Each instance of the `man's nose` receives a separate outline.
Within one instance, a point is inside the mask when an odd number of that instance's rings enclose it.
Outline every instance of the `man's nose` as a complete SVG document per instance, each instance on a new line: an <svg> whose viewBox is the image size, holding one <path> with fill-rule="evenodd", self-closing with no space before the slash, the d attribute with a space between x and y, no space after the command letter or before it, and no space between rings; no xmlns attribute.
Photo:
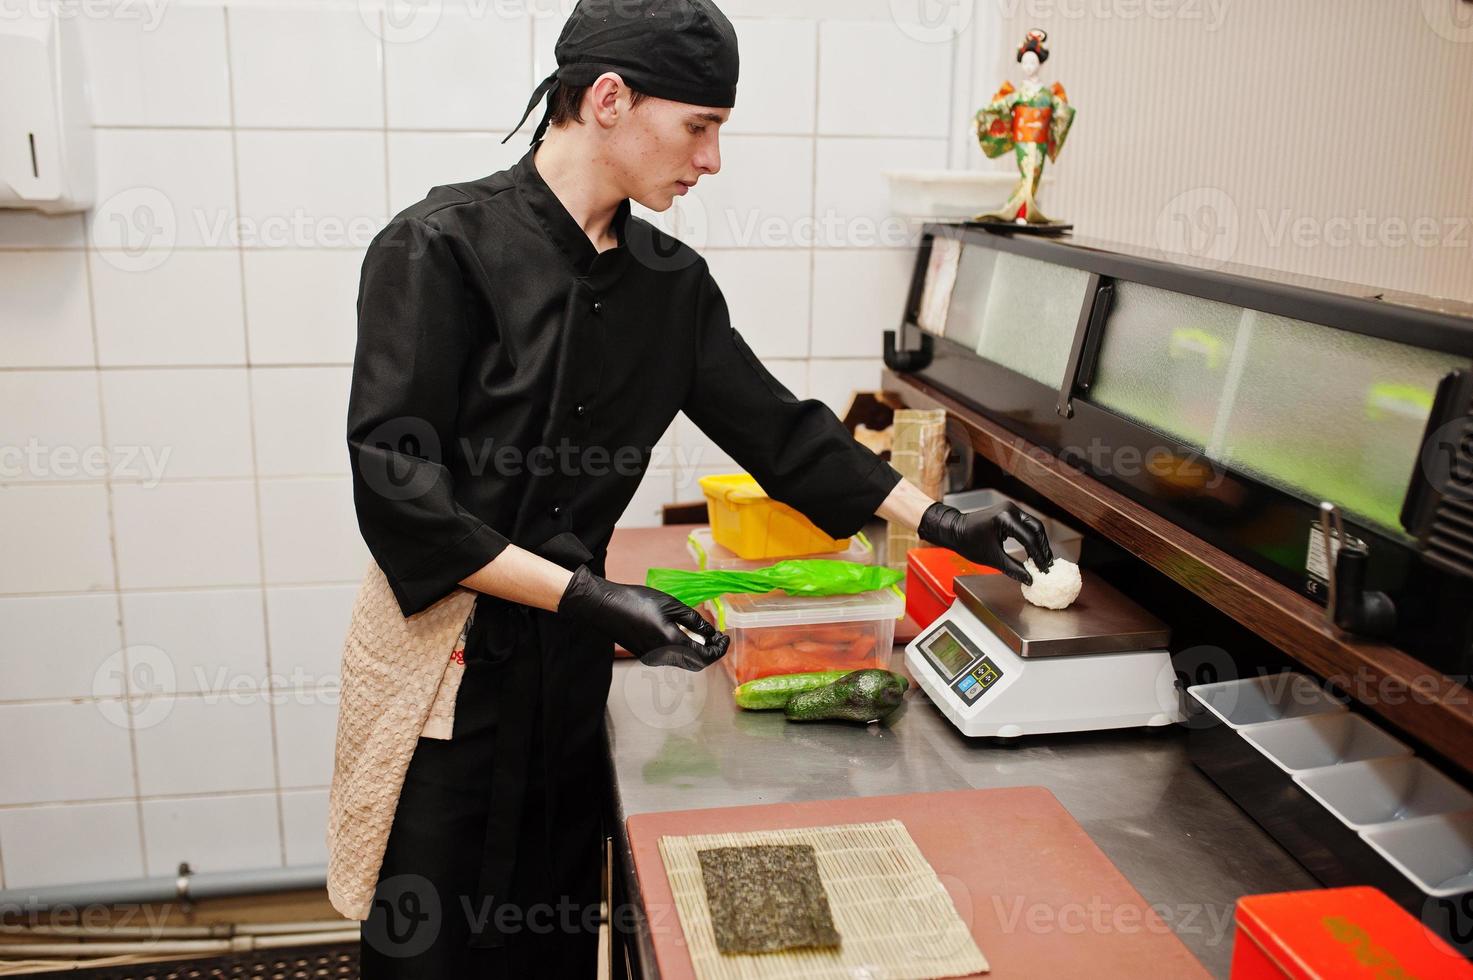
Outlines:
<svg viewBox="0 0 1473 980"><path fill-rule="evenodd" d="M695 166L703 172L714 175L720 171L721 162L718 136L711 141L710 145L701 149L697 154L694 160Z"/></svg>

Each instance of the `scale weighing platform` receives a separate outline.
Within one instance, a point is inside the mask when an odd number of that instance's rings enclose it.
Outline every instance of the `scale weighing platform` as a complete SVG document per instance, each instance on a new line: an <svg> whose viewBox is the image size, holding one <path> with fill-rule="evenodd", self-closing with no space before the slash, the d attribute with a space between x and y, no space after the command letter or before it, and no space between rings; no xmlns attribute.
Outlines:
<svg viewBox="0 0 1473 980"><path fill-rule="evenodd" d="M946 612L906 646L905 657L911 673L933 702L965 735L1003 737L1170 724L1184 720L1168 649L1169 627L1083 568L1080 596L1065 610L1050 610L1027 603L1017 582L1003 574L958 576L953 583L956 598Z"/></svg>

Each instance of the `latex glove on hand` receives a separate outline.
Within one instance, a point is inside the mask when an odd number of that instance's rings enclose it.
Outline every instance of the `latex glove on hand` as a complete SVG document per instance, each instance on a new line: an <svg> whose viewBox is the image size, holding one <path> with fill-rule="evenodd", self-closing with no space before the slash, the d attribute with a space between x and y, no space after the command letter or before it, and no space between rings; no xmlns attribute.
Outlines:
<svg viewBox="0 0 1473 980"><path fill-rule="evenodd" d="M952 549L968 560L995 568L1027 586L1033 584L1032 576L1022 563L1005 553L1004 544L1009 537L1022 544L1028 556L1039 570L1046 573L1053 562L1049 541L1040 521L1010 503L998 509L965 513L938 501L930 505L923 515L917 530L918 537L929 543Z"/></svg>
<svg viewBox="0 0 1473 980"><path fill-rule="evenodd" d="M718 631L694 609L669 594L643 586L613 583L580 565L567 585L557 610L606 634L649 666L675 666L697 672L720 659L727 651L729 636ZM703 638L706 644L701 645L681 631L682 626Z"/></svg>

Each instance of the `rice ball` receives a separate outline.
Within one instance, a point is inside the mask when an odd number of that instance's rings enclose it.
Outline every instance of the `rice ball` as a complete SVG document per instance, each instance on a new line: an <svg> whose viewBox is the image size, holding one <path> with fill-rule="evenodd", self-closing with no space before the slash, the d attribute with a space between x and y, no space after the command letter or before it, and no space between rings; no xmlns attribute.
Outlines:
<svg viewBox="0 0 1473 980"><path fill-rule="evenodd" d="M1022 595L1028 602L1041 607L1058 610L1066 608L1074 602L1082 589L1082 579L1078 566L1073 562L1056 557L1046 573L1040 571L1031 558L1026 558L1023 564L1032 577L1032 585L1022 585Z"/></svg>

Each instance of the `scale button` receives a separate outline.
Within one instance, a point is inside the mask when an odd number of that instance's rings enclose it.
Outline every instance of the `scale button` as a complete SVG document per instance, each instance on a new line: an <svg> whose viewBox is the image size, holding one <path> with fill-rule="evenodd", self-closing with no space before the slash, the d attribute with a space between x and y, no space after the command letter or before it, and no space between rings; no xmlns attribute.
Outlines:
<svg viewBox="0 0 1473 980"><path fill-rule="evenodd" d="M958 688L959 692L966 693L977 684L976 678L968 673L961 681Z"/></svg>

